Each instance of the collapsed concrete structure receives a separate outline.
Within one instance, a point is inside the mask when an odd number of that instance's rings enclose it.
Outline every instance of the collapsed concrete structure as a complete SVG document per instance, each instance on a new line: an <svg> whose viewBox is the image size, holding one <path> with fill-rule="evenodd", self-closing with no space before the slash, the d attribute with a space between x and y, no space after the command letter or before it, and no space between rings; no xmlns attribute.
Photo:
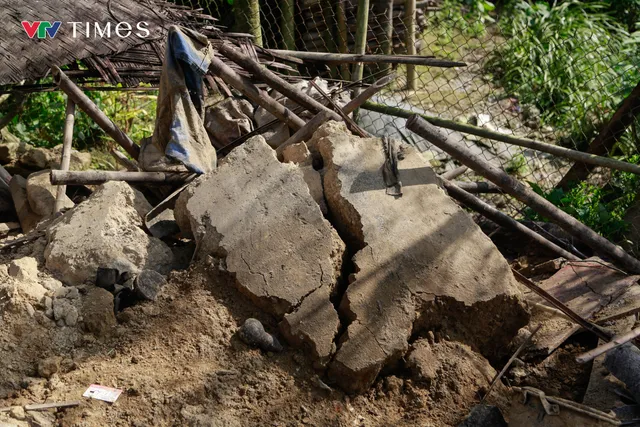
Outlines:
<svg viewBox="0 0 640 427"><path fill-rule="evenodd" d="M504 348L528 320L528 314L506 260L472 220L441 188L437 177L416 152L408 148L398 171L405 188L403 197L387 196L381 171L385 160L382 142L375 138L364 139L351 135L342 123L330 122L321 127L308 143L310 152L324 162L323 184L330 222L324 218L305 181L299 162L281 164L262 137L254 137L230 153L214 173L200 178L180 196L174 214L183 231L196 237L199 256L209 255L219 259L222 267L235 276L238 289L263 309L281 319L280 328L290 345L310 347L318 367L328 367L329 378L349 392L362 392L368 388L384 368L391 368L407 353L411 339L431 331L442 332L488 358L501 356ZM341 260L346 247L351 260L343 266Z"/></svg>

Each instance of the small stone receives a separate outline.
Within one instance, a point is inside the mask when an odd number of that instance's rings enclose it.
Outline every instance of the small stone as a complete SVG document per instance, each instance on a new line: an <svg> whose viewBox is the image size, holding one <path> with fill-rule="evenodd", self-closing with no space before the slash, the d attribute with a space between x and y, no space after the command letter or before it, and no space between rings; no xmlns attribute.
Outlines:
<svg viewBox="0 0 640 427"><path fill-rule="evenodd" d="M91 288L84 299L82 309L82 314L84 326L86 330L93 333L98 336L102 336L107 334L116 326L116 321L114 311L114 298L112 294L105 290L100 288Z"/></svg>
<svg viewBox="0 0 640 427"><path fill-rule="evenodd" d="M62 282L56 279L51 277L46 277L48 278L43 279L40 283L43 287L49 291L55 292L55 291L63 286Z"/></svg>
<svg viewBox="0 0 640 427"><path fill-rule="evenodd" d="M283 150L282 155L284 162L291 163L296 163L300 165L311 165L311 155L307 146L304 142L301 142L288 146Z"/></svg>
<svg viewBox="0 0 640 427"><path fill-rule="evenodd" d="M29 316L32 317L33 317L35 313L35 309L33 307L30 303L26 303L26 310Z"/></svg>
<svg viewBox="0 0 640 427"><path fill-rule="evenodd" d="M47 412L33 411L27 411L26 414L29 420L30 426L37 427L54 427L55 417L52 413Z"/></svg>
<svg viewBox="0 0 640 427"><path fill-rule="evenodd" d="M95 285L100 288L104 289L110 292L114 292L114 287L118 281L120 275L119 271L115 268L110 268L98 267L96 275Z"/></svg>
<svg viewBox="0 0 640 427"><path fill-rule="evenodd" d="M253 347L257 347L265 351L274 352L279 352L283 350L282 346L279 342L276 337L266 332L261 322L254 318L247 318L238 333L240 338L247 344Z"/></svg>
<svg viewBox="0 0 640 427"><path fill-rule="evenodd" d="M54 313L52 308L45 310L45 316L49 318L50 319L54 319Z"/></svg>
<svg viewBox="0 0 640 427"><path fill-rule="evenodd" d="M43 378L49 378L53 375L59 371L61 358L57 357L48 357L50 358L43 359L38 362L37 371L39 376Z"/></svg>
<svg viewBox="0 0 640 427"><path fill-rule="evenodd" d="M70 287L66 295L66 298L69 299L75 299L79 297L79 292L78 288L74 287Z"/></svg>
<svg viewBox="0 0 640 427"><path fill-rule="evenodd" d="M136 293L140 298L151 301L155 301L159 292L166 283L164 276L153 270L143 270L137 277L134 282L134 289Z"/></svg>
<svg viewBox="0 0 640 427"><path fill-rule="evenodd" d="M54 297L57 298L65 298L70 289L69 287L59 287L54 293Z"/></svg>
<svg viewBox="0 0 640 427"><path fill-rule="evenodd" d="M71 327L76 325L78 321L78 316L79 318L78 312L76 308L72 306L70 306L65 316L64 320L66 325Z"/></svg>
<svg viewBox="0 0 640 427"><path fill-rule="evenodd" d="M36 258L30 257L24 257L12 261L9 266L8 272L10 276L14 277L19 280L24 281L33 281L37 280L38 271L37 262Z"/></svg>
<svg viewBox="0 0 640 427"><path fill-rule="evenodd" d="M10 416L15 419L20 420L24 420L26 417L24 409L22 406L13 406L9 412Z"/></svg>

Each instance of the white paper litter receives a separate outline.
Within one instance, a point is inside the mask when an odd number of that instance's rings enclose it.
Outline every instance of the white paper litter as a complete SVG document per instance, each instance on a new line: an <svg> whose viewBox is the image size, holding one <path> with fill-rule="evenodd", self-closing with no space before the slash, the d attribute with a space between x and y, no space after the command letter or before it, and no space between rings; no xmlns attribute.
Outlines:
<svg viewBox="0 0 640 427"><path fill-rule="evenodd" d="M88 389L84 392L83 397L86 397L100 400L112 403L116 401L122 392L124 390L104 386L93 384L91 384Z"/></svg>

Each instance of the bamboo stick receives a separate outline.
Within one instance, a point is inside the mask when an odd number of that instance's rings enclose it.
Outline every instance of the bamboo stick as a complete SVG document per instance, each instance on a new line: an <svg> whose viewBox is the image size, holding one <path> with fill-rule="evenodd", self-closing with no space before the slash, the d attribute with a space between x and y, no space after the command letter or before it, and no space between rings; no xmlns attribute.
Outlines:
<svg viewBox="0 0 640 427"><path fill-rule="evenodd" d="M493 194L504 193L499 187L492 183L488 182L472 182L456 181L455 185L467 192L472 193L495 193Z"/></svg>
<svg viewBox="0 0 640 427"><path fill-rule="evenodd" d="M341 119L339 115L311 97L298 89L265 67L233 47L232 43L223 43L219 48L219 52L246 70L252 73L254 77L266 83L271 87L303 107L316 114L321 111L325 111L329 113L331 119L338 121Z"/></svg>
<svg viewBox="0 0 640 427"><path fill-rule="evenodd" d="M359 63L377 63L400 64L407 64L431 66L435 67L448 68L466 66L466 63L440 59L416 55L380 55L350 54L319 52L296 51L282 50L269 50L277 54L285 55L309 61L315 61L330 64ZM352 79L352 81L362 80L361 79Z"/></svg>
<svg viewBox="0 0 640 427"><path fill-rule="evenodd" d="M346 15L345 4L345 0L337 0L336 7L337 31L337 42L338 52L341 54L348 54L348 32ZM348 64L340 64L341 78L344 80L350 80L350 74Z"/></svg>
<svg viewBox="0 0 640 427"><path fill-rule="evenodd" d="M499 225L520 233L551 252L570 260L580 260L580 258L565 250L529 228L461 188L455 183L447 180L443 180L443 184L449 195L471 209L477 212Z"/></svg>
<svg viewBox="0 0 640 427"><path fill-rule="evenodd" d="M77 87L57 66L51 68L54 81L66 95L106 132L110 136L120 145L124 148L131 157L137 160L140 152L140 147L136 144L115 124Z"/></svg>
<svg viewBox="0 0 640 427"><path fill-rule="evenodd" d="M247 33L253 36L253 43L257 46L262 47L262 37L259 0L235 0L233 10L235 21L234 31L242 33Z"/></svg>
<svg viewBox="0 0 640 427"><path fill-rule="evenodd" d="M188 182L194 179L198 175L190 173L149 172L132 172L110 171L68 171L52 170L50 173L50 180L52 185L98 185L110 181L119 181L139 183L178 184Z"/></svg>
<svg viewBox="0 0 640 427"><path fill-rule="evenodd" d="M393 26L393 0L373 0L372 10L374 15L374 20L378 25L373 28L374 32L374 37L378 44L377 53L385 55L390 55L392 50ZM375 71L379 72L381 76L387 75L391 70L391 64L380 63L382 64L377 64Z"/></svg>
<svg viewBox="0 0 640 427"><path fill-rule="evenodd" d="M355 35L355 54L360 55L364 55L367 44L368 20L369 10L369 0L358 0L356 23L357 23L357 27ZM352 81L358 81L363 79L363 70L364 64L361 62L356 62L353 68L351 76ZM355 88L353 92L355 98L360 92L359 88ZM357 115L357 110L353 113Z"/></svg>
<svg viewBox="0 0 640 427"><path fill-rule="evenodd" d="M276 149L276 153L279 159L280 158L284 149L288 146L301 142L309 140L321 125L330 120L330 116L326 111L321 111L312 118L306 125L302 127Z"/></svg>
<svg viewBox="0 0 640 427"><path fill-rule="evenodd" d="M619 262L631 271L636 273L640 272L640 261L626 253L623 249L601 236L588 227L558 208L523 184L496 167L471 152L462 144L453 141L445 136L435 127L419 116L415 115L407 120L407 128L437 146L463 164L469 167L503 189L507 193L529 206L540 214L556 223L567 232L585 243L597 252L603 252Z"/></svg>
<svg viewBox="0 0 640 427"><path fill-rule="evenodd" d="M287 50L295 50L295 0L281 0L281 6L282 12L281 25L283 41L283 48Z"/></svg>
<svg viewBox="0 0 640 427"><path fill-rule="evenodd" d="M70 160L72 147L73 133L75 117L75 102L70 98L68 97L65 114L65 124L63 132L63 144L61 158L60 169L63 171L68 171L70 166ZM66 193L66 185L59 185L57 188L56 200L53 211L54 215L61 210L64 204Z"/></svg>
<svg viewBox="0 0 640 427"><path fill-rule="evenodd" d="M405 9L404 24L406 29L405 38L406 51L408 55L415 55L415 26L416 4L416 0L405 0ZM412 64L408 64L406 68L407 76L407 90L416 90L416 73L415 68Z"/></svg>
<svg viewBox="0 0 640 427"><path fill-rule="evenodd" d="M469 168L465 166L461 166L457 168L444 173L440 175L442 179L450 180L454 179L464 174L468 169Z"/></svg>
<svg viewBox="0 0 640 427"><path fill-rule="evenodd" d="M640 174L640 166L630 163L566 148L525 138L507 135L474 126L436 117L421 114L420 116L433 125L502 142L551 154L568 159L594 165L636 174ZM411 111L395 107L391 107L366 101L361 107L364 109L403 118L409 118L415 114Z"/></svg>
<svg viewBox="0 0 640 427"><path fill-rule="evenodd" d="M264 91L255 86L251 81L239 75L226 64L218 58L213 55L210 67L213 73L220 77L226 83L233 87L254 102L261 106L296 131L305 125L304 121L294 113L283 105L273 99Z"/></svg>
<svg viewBox="0 0 640 427"><path fill-rule="evenodd" d="M601 355L619 347L627 343L640 336L640 327L638 327L625 334L618 336L614 337L611 341L582 354L576 357L576 361L579 363L586 363L592 360Z"/></svg>
<svg viewBox="0 0 640 427"><path fill-rule="evenodd" d="M348 103L343 107L344 113L349 114L356 110L375 94L377 93L390 83L396 78L396 74L393 73L383 77L375 82L365 90L361 92Z"/></svg>

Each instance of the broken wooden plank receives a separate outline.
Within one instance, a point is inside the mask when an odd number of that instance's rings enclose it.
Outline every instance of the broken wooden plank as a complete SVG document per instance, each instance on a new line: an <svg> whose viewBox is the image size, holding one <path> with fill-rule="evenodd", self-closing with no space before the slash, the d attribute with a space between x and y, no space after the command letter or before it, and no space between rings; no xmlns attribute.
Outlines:
<svg viewBox="0 0 640 427"><path fill-rule="evenodd" d="M52 170L50 173L50 180L53 185L98 185L110 181L121 181L135 183L179 184L183 184L194 179L198 175L191 173L147 172L104 171L66 171Z"/></svg>
<svg viewBox="0 0 640 427"><path fill-rule="evenodd" d="M304 126L305 122L292 111L269 96L265 91L260 89L248 79L241 76L232 69L217 57L213 56L211 61L210 70L216 75L220 77L223 81L236 89L252 101L261 106L296 131Z"/></svg>
<svg viewBox="0 0 640 427"><path fill-rule="evenodd" d="M246 70L252 73L254 77L266 83L271 87L303 107L316 114L322 111L328 112L332 120L340 121L341 119L339 115L305 93L301 91L256 61L245 55L233 47L232 43L223 43L219 48L219 52Z"/></svg>
<svg viewBox="0 0 640 427"><path fill-rule="evenodd" d="M378 55L348 54L302 51L278 50L269 50L272 52L297 58L309 61L323 62L328 64L363 63L394 64L409 64L448 68L455 67L466 66L466 63L447 60L443 60L419 55Z"/></svg>
<svg viewBox="0 0 640 427"><path fill-rule="evenodd" d="M68 96L65 114L65 123L63 133L63 144L61 158L60 169L63 171L68 171L70 166L70 162L72 146L74 122L75 120L75 102ZM57 192L56 199L53 211L54 215L61 210L65 202L66 192L66 185L59 185L57 188Z"/></svg>
<svg viewBox="0 0 640 427"><path fill-rule="evenodd" d="M128 152L131 157L137 160L140 152L140 147L136 144L112 121L99 109L95 103L84 94L80 88L67 77L58 67L54 66L52 72L54 83L59 86L62 91L66 93L68 97L90 117L110 136Z"/></svg>
<svg viewBox="0 0 640 427"><path fill-rule="evenodd" d="M443 150L460 162L486 178L520 201L524 203L543 216L556 223L566 231L589 246L596 251L603 252L619 262L631 271L640 273L640 261L630 255L621 248L614 244L554 205L517 180L472 152L462 143L456 142L441 133L436 127L417 115L413 115L407 122L407 128Z"/></svg>

